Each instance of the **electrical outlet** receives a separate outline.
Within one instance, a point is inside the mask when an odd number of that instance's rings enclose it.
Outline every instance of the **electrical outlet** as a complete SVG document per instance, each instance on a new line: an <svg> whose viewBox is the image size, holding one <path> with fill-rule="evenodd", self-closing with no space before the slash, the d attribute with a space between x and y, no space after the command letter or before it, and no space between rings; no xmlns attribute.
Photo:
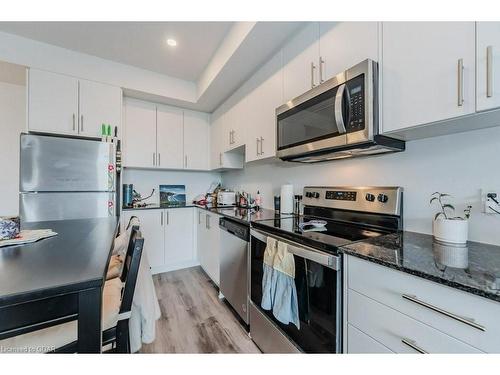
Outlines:
<svg viewBox="0 0 500 375"><path fill-rule="evenodd" d="M481 189L481 201L483 205L483 212L487 214L500 214L500 195L497 190L493 189Z"/></svg>

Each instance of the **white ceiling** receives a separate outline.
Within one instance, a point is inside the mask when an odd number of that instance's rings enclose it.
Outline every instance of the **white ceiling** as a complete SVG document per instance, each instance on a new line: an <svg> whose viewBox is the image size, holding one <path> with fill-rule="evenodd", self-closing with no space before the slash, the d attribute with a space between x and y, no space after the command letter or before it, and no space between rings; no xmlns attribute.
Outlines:
<svg viewBox="0 0 500 375"><path fill-rule="evenodd" d="M0 30L32 39L106 59L134 66L189 81L197 81L234 22L0 22ZM178 44L173 48L167 46L166 41L169 37L176 40Z"/></svg>

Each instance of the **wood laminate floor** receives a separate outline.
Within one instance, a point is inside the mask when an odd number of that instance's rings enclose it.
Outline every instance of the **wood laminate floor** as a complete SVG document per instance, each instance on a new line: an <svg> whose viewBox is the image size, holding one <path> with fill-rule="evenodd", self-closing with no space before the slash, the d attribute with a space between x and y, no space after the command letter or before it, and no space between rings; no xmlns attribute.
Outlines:
<svg viewBox="0 0 500 375"><path fill-rule="evenodd" d="M157 322L155 343L142 346L141 353L261 353L225 303L218 298L218 293L208 277L198 266L186 269L155 275L154 280L162 316Z"/></svg>

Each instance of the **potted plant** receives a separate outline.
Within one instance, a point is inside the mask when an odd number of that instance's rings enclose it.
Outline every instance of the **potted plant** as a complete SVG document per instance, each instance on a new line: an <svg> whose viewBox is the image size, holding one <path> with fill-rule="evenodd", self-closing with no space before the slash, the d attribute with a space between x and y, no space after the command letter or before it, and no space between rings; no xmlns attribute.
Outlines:
<svg viewBox="0 0 500 375"><path fill-rule="evenodd" d="M452 204L445 202L451 195L444 193L436 192L431 195L430 204L434 203L439 205L440 211L435 214L433 224L433 234L435 239L443 242L457 244L464 244L467 242L468 234L468 219L469 219L472 206L468 205L464 211L464 217L454 216L455 208Z"/></svg>

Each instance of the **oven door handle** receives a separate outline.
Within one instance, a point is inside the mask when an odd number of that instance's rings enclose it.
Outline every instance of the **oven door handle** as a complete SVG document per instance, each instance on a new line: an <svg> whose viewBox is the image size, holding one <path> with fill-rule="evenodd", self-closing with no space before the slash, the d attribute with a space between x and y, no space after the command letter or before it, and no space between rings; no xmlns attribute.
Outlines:
<svg viewBox="0 0 500 375"><path fill-rule="evenodd" d="M297 244L278 236L274 235L269 235L255 229L251 229L251 236L267 244L267 238L270 237L280 242L286 243L288 246L287 248L288 252L295 255L322 265L330 268L337 271L340 270L340 257L319 251L315 249L305 246Z"/></svg>
<svg viewBox="0 0 500 375"><path fill-rule="evenodd" d="M345 123L342 112L343 104L345 96L344 94L346 90L346 86L347 85L343 84L338 87L337 92L335 96L334 109L334 115L336 124L340 134L342 134L346 133L346 128Z"/></svg>

